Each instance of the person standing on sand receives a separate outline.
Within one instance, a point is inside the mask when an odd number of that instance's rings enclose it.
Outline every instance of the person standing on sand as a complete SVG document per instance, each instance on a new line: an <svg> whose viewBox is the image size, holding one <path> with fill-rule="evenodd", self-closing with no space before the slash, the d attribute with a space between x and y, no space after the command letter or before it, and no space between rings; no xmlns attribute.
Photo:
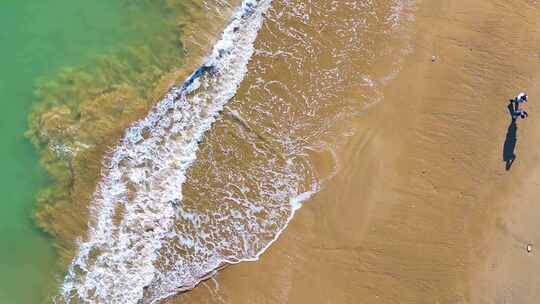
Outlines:
<svg viewBox="0 0 540 304"><path fill-rule="evenodd" d="M527 102L528 97L526 93L522 92L519 94L513 99L510 100L511 104L513 103L513 111L511 111L511 114L513 119L518 119L516 118L520 117L524 119L528 117L528 112L519 108L521 103L523 103Z"/></svg>

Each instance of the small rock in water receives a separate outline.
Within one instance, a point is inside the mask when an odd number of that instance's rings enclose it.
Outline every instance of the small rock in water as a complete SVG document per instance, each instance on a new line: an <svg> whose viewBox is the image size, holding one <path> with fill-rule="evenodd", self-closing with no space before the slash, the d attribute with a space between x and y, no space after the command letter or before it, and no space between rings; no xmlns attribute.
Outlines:
<svg viewBox="0 0 540 304"><path fill-rule="evenodd" d="M531 253L532 251L532 244L527 244L526 249L528 253Z"/></svg>

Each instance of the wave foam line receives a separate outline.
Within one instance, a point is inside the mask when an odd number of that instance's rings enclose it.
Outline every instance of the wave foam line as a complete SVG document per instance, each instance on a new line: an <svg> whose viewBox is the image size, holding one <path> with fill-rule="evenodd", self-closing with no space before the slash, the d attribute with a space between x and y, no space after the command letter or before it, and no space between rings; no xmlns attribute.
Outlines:
<svg viewBox="0 0 540 304"><path fill-rule="evenodd" d="M263 15L270 6L271 0L245 0L224 31L221 38L214 47L205 64L197 70L179 87L174 88L151 110L147 116L127 129L123 138L106 163L103 176L92 198L90 209L91 218L86 239L79 244L79 249L68 270L56 302L105 303L153 303L169 295L171 291L156 287L156 265L163 239L174 233L175 207L182 202L182 186L186 179L186 172L196 159L198 144L216 119L223 107L235 94L247 71L247 65L254 51L254 42L263 21ZM178 282L178 286L192 286L195 282Z"/></svg>

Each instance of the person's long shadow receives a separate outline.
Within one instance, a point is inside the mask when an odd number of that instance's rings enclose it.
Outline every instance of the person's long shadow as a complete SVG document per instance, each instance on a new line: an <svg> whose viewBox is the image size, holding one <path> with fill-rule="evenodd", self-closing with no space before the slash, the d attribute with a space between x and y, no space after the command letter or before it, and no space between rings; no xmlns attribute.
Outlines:
<svg viewBox="0 0 540 304"><path fill-rule="evenodd" d="M503 151L503 161L505 161L506 165L505 167L507 171L510 169L513 163L516 158L515 151L517 140L517 128L516 119L514 115L516 109L515 108L513 103L511 102L508 106L509 113L512 118L512 120L508 128L504 144Z"/></svg>

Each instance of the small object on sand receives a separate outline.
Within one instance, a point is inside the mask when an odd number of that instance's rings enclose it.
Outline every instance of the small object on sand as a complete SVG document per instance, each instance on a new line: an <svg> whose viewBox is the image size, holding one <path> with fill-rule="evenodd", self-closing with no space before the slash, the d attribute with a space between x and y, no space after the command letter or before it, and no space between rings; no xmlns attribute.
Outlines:
<svg viewBox="0 0 540 304"><path fill-rule="evenodd" d="M432 56L431 59L432 63L435 63L437 59L436 56Z"/></svg>
<svg viewBox="0 0 540 304"><path fill-rule="evenodd" d="M531 253L532 251L532 244L527 244L526 249L528 253Z"/></svg>

